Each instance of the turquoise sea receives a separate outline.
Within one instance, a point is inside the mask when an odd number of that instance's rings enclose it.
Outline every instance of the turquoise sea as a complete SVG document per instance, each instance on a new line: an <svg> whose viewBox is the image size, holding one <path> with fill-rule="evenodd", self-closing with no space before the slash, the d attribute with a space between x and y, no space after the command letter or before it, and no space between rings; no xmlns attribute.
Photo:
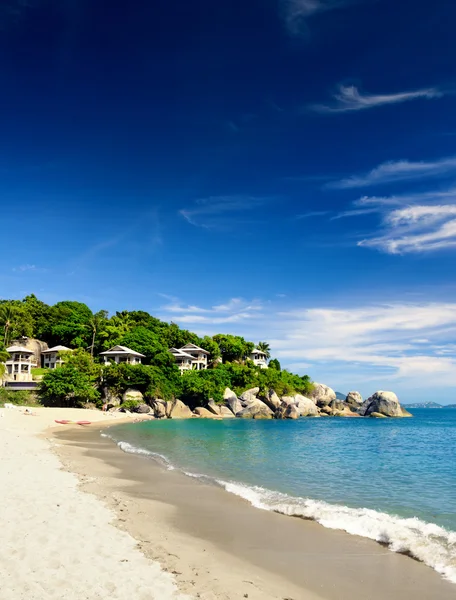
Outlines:
<svg viewBox="0 0 456 600"><path fill-rule="evenodd" d="M456 583L456 409L415 409L413 419L302 419L297 421L207 420L176 420L154 421L116 426L107 433L124 451L144 455L161 462L169 469L177 468L190 476L204 479L246 499L258 508L315 520L324 526L371 538L388 546L393 551L407 553L422 561Z"/></svg>

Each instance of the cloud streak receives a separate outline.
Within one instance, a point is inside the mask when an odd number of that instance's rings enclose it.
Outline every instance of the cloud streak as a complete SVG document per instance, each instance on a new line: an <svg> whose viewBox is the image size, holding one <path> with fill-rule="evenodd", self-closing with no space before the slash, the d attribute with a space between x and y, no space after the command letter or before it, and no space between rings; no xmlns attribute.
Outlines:
<svg viewBox="0 0 456 600"><path fill-rule="evenodd" d="M236 215L248 211L258 208L266 202L266 198L261 198L249 196L237 195L235 196L215 196L206 198L198 199L195 203L193 207L179 210L179 214L190 224L196 227L201 227L207 229L224 229L237 223Z"/></svg>
<svg viewBox="0 0 456 600"><path fill-rule="evenodd" d="M282 5L285 23L288 30L292 35L297 35L301 33L305 24L308 19L316 14L342 8L359 0L282 0Z"/></svg>
<svg viewBox="0 0 456 600"><path fill-rule="evenodd" d="M388 214L384 221L384 232L378 236L358 242L358 246L371 247L390 254L400 254L426 252L456 247L456 204L448 205L417 205L395 210Z"/></svg>
<svg viewBox="0 0 456 600"><path fill-rule="evenodd" d="M324 105L320 104L309 107L314 111L322 113L341 113L365 110L376 108L381 106L397 104L414 100L439 98L443 96L443 92L436 88L427 88L409 92L404 92L393 94L373 95L375 94L362 94L356 86L348 86L340 85L337 93L333 97L335 101L333 105Z"/></svg>
<svg viewBox="0 0 456 600"><path fill-rule="evenodd" d="M456 156L438 159L433 161L419 161L415 162L406 160L392 161L386 162L376 167L367 173L362 175L356 175L334 182L328 183L326 187L334 189L349 189L383 185L397 182L452 175L456 174Z"/></svg>

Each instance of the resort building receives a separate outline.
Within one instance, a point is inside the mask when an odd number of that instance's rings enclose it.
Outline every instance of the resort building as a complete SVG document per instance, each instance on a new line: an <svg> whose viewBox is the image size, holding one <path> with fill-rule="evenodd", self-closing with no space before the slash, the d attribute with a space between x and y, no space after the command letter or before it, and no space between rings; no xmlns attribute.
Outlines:
<svg viewBox="0 0 456 600"><path fill-rule="evenodd" d="M261 368L268 368L267 357L266 353L263 352L255 348L250 355L250 360L252 360L256 366L258 366Z"/></svg>
<svg viewBox="0 0 456 600"><path fill-rule="evenodd" d="M7 352L10 354L10 358L6 362L6 379L10 381L25 382L32 382L32 368L37 367L34 351L18 345L7 348Z"/></svg>
<svg viewBox="0 0 456 600"><path fill-rule="evenodd" d="M193 370L193 362L194 358L193 356L175 348L171 348L170 351L174 356L177 365L181 372L182 373L187 370Z"/></svg>
<svg viewBox="0 0 456 600"><path fill-rule="evenodd" d="M207 369L209 352L195 345L190 343L179 349L171 348L170 351L174 356L177 364L182 373L185 370L203 370Z"/></svg>
<svg viewBox="0 0 456 600"><path fill-rule="evenodd" d="M110 363L110 362L118 364L121 363L125 363L133 365L137 365L142 363L142 358L146 357L142 354L123 346L118 345L106 351L99 354L104 358L104 363Z"/></svg>
<svg viewBox="0 0 456 600"><path fill-rule="evenodd" d="M54 369L63 365L63 361L59 354L61 352L70 351L70 348L60 345L54 347L47 350L44 350L41 352L42 356L43 366L45 368Z"/></svg>

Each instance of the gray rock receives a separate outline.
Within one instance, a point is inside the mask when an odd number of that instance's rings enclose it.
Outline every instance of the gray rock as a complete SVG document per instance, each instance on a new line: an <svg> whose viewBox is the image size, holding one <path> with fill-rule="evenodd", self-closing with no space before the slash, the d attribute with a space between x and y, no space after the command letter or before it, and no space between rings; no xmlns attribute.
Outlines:
<svg viewBox="0 0 456 600"><path fill-rule="evenodd" d="M235 415L237 415L243 408L243 406L240 401L236 396L232 397L229 397L226 401L231 410L231 412Z"/></svg>
<svg viewBox="0 0 456 600"><path fill-rule="evenodd" d="M301 416L296 406L292 404L290 404L287 408L285 412L285 418L289 419L296 420Z"/></svg>
<svg viewBox="0 0 456 600"><path fill-rule="evenodd" d="M270 389L261 399L270 409L274 411L280 407L281 403L281 401L279 397L273 389Z"/></svg>
<svg viewBox="0 0 456 600"><path fill-rule="evenodd" d="M202 418L215 419L220 418L220 417L214 414L214 413L203 407L197 407L194 411L195 414Z"/></svg>
<svg viewBox="0 0 456 600"><path fill-rule="evenodd" d="M252 401L257 400L257 395L260 391L258 387L257 387L249 389L244 392L243 392L239 398L241 402L244 406L245 403L249 403Z"/></svg>
<svg viewBox="0 0 456 600"><path fill-rule="evenodd" d="M329 405L329 407L333 410L344 411L347 405L341 400L337 399L335 400L333 400Z"/></svg>
<svg viewBox="0 0 456 600"><path fill-rule="evenodd" d="M148 414L151 412L151 408L149 405L145 404L141 404L135 408L134 411L135 413L144 414Z"/></svg>
<svg viewBox="0 0 456 600"><path fill-rule="evenodd" d="M319 416L319 411L317 407L314 402L310 399L301 395L297 394L294 398L295 398L295 405L298 412L301 417L314 416Z"/></svg>
<svg viewBox="0 0 456 600"><path fill-rule="evenodd" d="M159 399L155 399L152 403L152 408L154 412L154 416L159 419L162 418L166 418L167 416L167 412L166 408L168 403L166 401Z"/></svg>
<svg viewBox="0 0 456 600"><path fill-rule="evenodd" d="M348 394L345 401L347 404L355 408L359 408L363 403L363 399L360 393L356 391L352 391L348 393Z"/></svg>
<svg viewBox="0 0 456 600"><path fill-rule="evenodd" d="M228 407L224 406L220 406L220 414L222 418L235 418L235 416L231 410Z"/></svg>
<svg viewBox="0 0 456 600"><path fill-rule="evenodd" d="M214 400L212 399L210 399L208 403L207 408L210 412L217 416L220 416L221 412L220 411L220 406L216 404Z"/></svg>
<svg viewBox="0 0 456 600"><path fill-rule="evenodd" d="M378 413L388 417L402 417L403 413L397 397L393 392L378 391L376 392L364 402L359 410L359 414L362 416L368 416L372 413Z"/></svg>
<svg viewBox="0 0 456 600"><path fill-rule="evenodd" d="M334 400L336 399L336 394L334 390L323 384L319 383L314 383L314 388L309 397L320 407L328 405Z"/></svg>
<svg viewBox="0 0 456 600"><path fill-rule="evenodd" d="M133 389L127 389L125 393L123 394L122 398L123 402L130 401L137 401L142 402L143 400L143 395L140 391Z"/></svg>
<svg viewBox="0 0 456 600"><path fill-rule="evenodd" d="M241 418L250 418L259 419L257 418L272 419L273 417L273 413L271 409L263 402L255 398L255 399L247 404L247 406L243 407L241 411L236 414L236 417Z"/></svg>
<svg viewBox="0 0 456 600"><path fill-rule="evenodd" d="M192 418L193 414L189 407L180 400L174 400L176 401L167 403L167 414L168 418L177 419L183 419Z"/></svg>
<svg viewBox="0 0 456 600"><path fill-rule="evenodd" d="M368 416L371 418L376 418L387 419L388 417L383 414L377 412L373 412Z"/></svg>
<svg viewBox="0 0 456 600"><path fill-rule="evenodd" d="M224 400L227 401L231 398L233 398L237 399L237 397L235 393L229 388L227 387L224 392Z"/></svg>

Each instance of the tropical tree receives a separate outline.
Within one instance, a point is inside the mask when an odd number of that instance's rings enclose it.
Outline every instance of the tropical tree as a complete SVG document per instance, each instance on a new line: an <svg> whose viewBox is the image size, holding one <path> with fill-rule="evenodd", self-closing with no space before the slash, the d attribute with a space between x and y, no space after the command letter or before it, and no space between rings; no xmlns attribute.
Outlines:
<svg viewBox="0 0 456 600"><path fill-rule="evenodd" d="M100 393L96 388L92 379L88 374L80 371L73 365L65 365L60 368L52 370L45 375L38 389L38 394L41 402L46 406L80 407L89 402L97 402L100 398Z"/></svg>
<svg viewBox="0 0 456 600"><path fill-rule="evenodd" d="M3 330L3 342L4 346L8 346L10 339L10 335L14 320L16 315L12 305L9 303L5 303L0 306L0 326Z"/></svg>
<svg viewBox="0 0 456 600"><path fill-rule="evenodd" d="M281 366L279 361L277 360L279 359L271 359L268 364L269 368L274 369L278 371L281 371Z"/></svg>
<svg viewBox="0 0 456 600"><path fill-rule="evenodd" d="M218 344L224 362L243 361L246 357L250 355L254 348L254 344L252 342L248 342L242 337L229 334L218 334L213 337L213 340Z"/></svg>
<svg viewBox="0 0 456 600"><path fill-rule="evenodd" d="M103 310L96 313L90 318L88 326L91 330L92 334L92 338L90 348L90 353L93 359L96 336L99 331L105 326L108 316L108 312Z"/></svg>
<svg viewBox="0 0 456 600"><path fill-rule="evenodd" d="M269 343L260 341L257 346L257 349L265 353L266 357L269 359L271 355L270 351L270 347Z"/></svg>

